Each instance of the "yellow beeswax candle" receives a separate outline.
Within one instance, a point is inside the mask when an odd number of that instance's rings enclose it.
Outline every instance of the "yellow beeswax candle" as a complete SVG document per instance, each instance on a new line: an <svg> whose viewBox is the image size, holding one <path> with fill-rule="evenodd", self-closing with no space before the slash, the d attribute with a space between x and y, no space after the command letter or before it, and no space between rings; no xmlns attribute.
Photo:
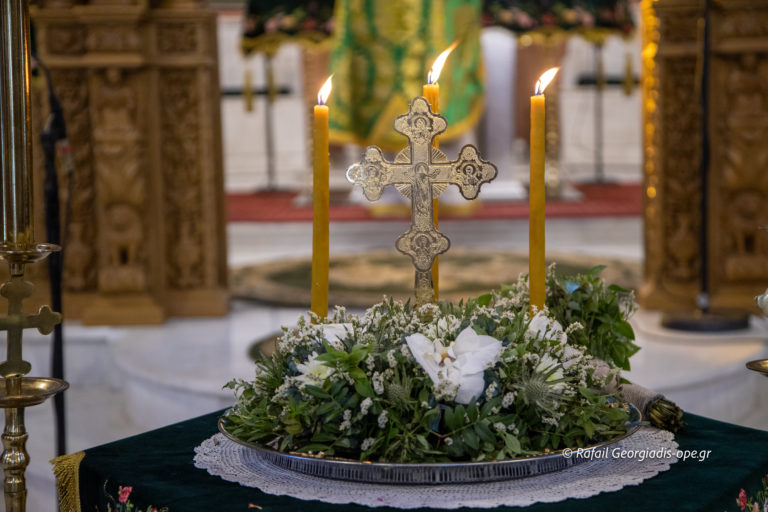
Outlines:
<svg viewBox="0 0 768 512"><path fill-rule="evenodd" d="M541 310L545 304L545 275L546 271L545 256L545 103L544 90L557 72L559 68L552 68L544 73L536 84L535 95L531 97L530 159L529 212L529 289L531 310Z"/></svg>
<svg viewBox="0 0 768 512"><path fill-rule="evenodd" d="M329 77L318 94L318 104L314 107L313 126L313 230L311 292L311 311L321 318L327 316L328 306L329 243L329 108L325 104L331 90L331 77Z"/></svg>
<svg viewBox="0 0 768 512"><path fill-rule="evenodd" d="M435 83L428 83L423 85L423 95L429 102L432 112L439 113L439 84ZM434 300L439 300L439 256L436 256L431 270L433 283L434 296ZM436 196L433 200L433 216L435 228L439 228L439 200ZM439 148L439 141L437 135L433 141L433 147Z"/></svg>
<svg viewBox="0 0 768 512"><path fill-rule="evenodd" d="M448 57L458 44L457 40L436 58L428 74L428 78L427 82L423 87L423 95L429 103L433 113L439 113L439 84L437 83L442 69ZM435 301L439 300L439 257L435 256L431 271L433 284L434 296ZM436 229L439 227L439 198L433 197L433 215L434 225ZM433 147L439 148L439 142L436 136L433 141Z"/></svg>

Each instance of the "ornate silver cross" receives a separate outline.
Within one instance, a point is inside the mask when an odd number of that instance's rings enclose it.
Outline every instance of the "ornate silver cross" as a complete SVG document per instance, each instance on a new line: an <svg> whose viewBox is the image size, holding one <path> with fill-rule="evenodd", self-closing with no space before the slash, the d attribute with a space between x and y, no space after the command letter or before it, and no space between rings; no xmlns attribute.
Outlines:
<svg viewBox="0 0 768 512"><path fill-rule="evenodd" d="M480 158L477 149L469 144L462 148L457 160L449 161L445 154L432 146L433 139L448 127L445 118L432 112L426 99L418 96L412 102L408 113L397 117L394 123L395 130L409 138L410 144L396 155L394 162L388 162L378 147L369 145L361 162L353 165L347 170L347 180L361 186L366 197L372 201L379 199L385 186L394 185L400 193L411 200L412 218L410 229L397 239L396 247L401 253L410 256L415 267L415 292L417 305L431 301L433 297L433 286L430 270L436 256L447 251L450 246L450 240L433 226L433 197L437 197L451 184L457 185L463 197L469 200L476 198L481 185L494 179L498 172L494 165Z"/></svg>

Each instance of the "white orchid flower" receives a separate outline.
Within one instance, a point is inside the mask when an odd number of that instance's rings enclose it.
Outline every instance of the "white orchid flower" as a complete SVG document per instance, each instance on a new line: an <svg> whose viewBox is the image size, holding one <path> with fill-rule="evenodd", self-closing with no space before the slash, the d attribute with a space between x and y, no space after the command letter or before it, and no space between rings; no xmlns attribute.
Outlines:
<svg viewBox="0 0 768 512"><path fill-rule="evenodd" d="M333 373L334 369L325 365L323 361L317 360L318 355L317 352L313 352L309 357L305 363L297 364L296 367L302 375L296 377L297 380L305 384L309 384L317 386L321 386L327 377Z"/></svg>
<svg viewBox="0 0 768 512"><path fill-rule="evenodd" d="M559 322L546 316L543 312L538 312L533 318L528 326L525 336L529 339L551 339L558 340L563 344L567 343L567 335Z"/></svg>
<svg viewBox="0 0 768 512"><path fill-rule="evenodd" d="M353 331L353 324L349 323L334 323L332 324L323 324L321 325L323 336L332 347L338 350L342 350L343 346L341 342L347 335Z"/></svg>
<svg viewBox="0 0 768 512"><path fill-rule="evenodd" d="M458 390L455 397L457 403L466 404L483 393L485 387L483 371L498 361L502 346L500 341L490 336L478 335L470 326L460 332L454 342L446 346L440 340L432 341L420 333L414 334L406 337L407 344L417 362L422 366L435 385L447 384Z"/></svg>

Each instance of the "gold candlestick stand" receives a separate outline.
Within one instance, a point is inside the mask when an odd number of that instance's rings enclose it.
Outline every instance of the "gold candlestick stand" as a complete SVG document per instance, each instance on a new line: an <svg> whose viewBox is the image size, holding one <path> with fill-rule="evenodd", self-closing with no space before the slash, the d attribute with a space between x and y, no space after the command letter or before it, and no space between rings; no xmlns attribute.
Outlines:
<svg viewBox="0 0 768 512"><path fill-rule="evenodd" d="M7 331L7 359L0 364L0 376L4 382L0 387L0 408L5 409L5 428L1 437L3 448L0 460L4 473L5 512L23 512L26 507L25 469L29 463L29 456L25 448L27 437L24 420L24 408L43 403L47 398L65 390L69 385L63 380L49 378L25 377L31 369L31 364L22 359L22 335L25 328L37 328L42 334L49 334L61 320L61 315L44 306L35 314L25 314L22 310L22 300L31 296L34 286L24 279L25 266L43 259L60 247L51 244L35 243L32 218L31 139L29 99L30 84L29 69L29 15L26 0L1 0L0 19L3 29L0 34L0 94L0 157L3 241L0 245L0 259L9 265L10 279L0 287L0 294L8 300L8 315L0 318L0 331Z"/></svg>

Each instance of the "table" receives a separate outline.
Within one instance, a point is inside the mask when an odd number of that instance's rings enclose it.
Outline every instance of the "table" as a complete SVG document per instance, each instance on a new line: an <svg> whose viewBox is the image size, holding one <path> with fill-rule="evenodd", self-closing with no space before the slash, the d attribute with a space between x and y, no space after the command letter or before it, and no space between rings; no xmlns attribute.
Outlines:
<svg viewBox="0 0 768 512"><path fill-rule="evenodd" d="M87 450L61 459L60 472L70 483L70 498L78 498L83 511L106 511L110 502L113 509L124 510L114 505L119 502L120 486L132 488L127 498L134 506L133 511L142 512L156 507L158 512L193 512L198 511L219 512L256 510L286 512L311 510L315 512L357 512L370 509L355 505L341 506L270 495L223 480L193 466L194 448L217 431L216 422L222 410L200 417ZM750 497L763 487L768 469L768 432L741 427L686 413L687 427L675 437L682 450L712 450L710 458L703 462L691 460L678 462L669 470L639 485L581 500L571 499L554 504L537 504L526 508L526 512L565 511L591 512L601 510L624 511L668 510L685 511L714 511L739 510L736 500L742 487ZM78 510L70 505L61 507L63 512ZM375 510L383 512L398 510L383 507ZM501 506L493 511L513 510ZM76 462L82 456L78 471Z"/></svg>

